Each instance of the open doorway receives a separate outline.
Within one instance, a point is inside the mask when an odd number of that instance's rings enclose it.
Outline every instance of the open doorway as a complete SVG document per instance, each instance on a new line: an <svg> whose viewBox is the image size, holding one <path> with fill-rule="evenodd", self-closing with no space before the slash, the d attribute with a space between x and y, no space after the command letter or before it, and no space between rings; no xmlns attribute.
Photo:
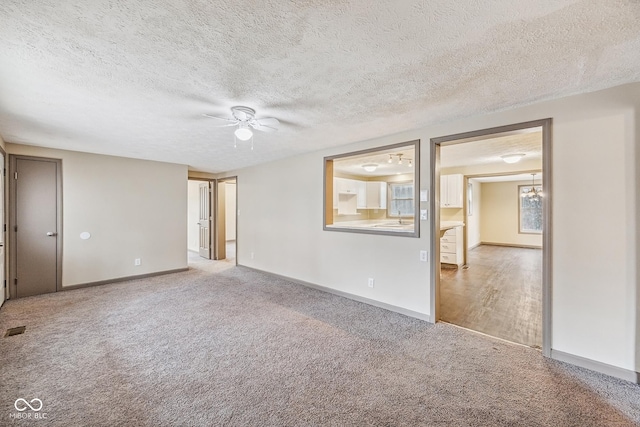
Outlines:
<svg viewBox="0 0 640 427"><path fill-rule="evenodd" d="M433 245L434 261L432 268L432 311L435 321L439 320L535 348L542 348L546 356L550 350L550 185L549 178L550 119L432 139L433 189L434 235L439 236Z"/></svg>
<svg viewBox="0 0 640 427"><path fill-rule="evenodd" d="M217 180L192 178L188 179L188 194L187 225L188 229L187 238L188 259L190 263L196 262L201 263L205 260L223 261L236 265L237 207L237 177L232 177Z"/></svg>
<svg viewBox="0 0 640 427"><path fill-rule="evenodd" d="M188 236L187 247L190 259L196 256L206 259L213 259L214 254L212 248L213 225L212 206L212 193L214 180L204 180L188 179L188 209L187 213L188 217L187 224L188 229L187 236Z"/></svg>
<svg viewBox="0 0 640 427"><path fill-rule="evenodd" d="M215 221L215 236L216 241L215 246L216 260L223 260L236 265L237 241L237 177L230 177L217 180L216 187L217 185L215 209L216 210Z"/></svg>

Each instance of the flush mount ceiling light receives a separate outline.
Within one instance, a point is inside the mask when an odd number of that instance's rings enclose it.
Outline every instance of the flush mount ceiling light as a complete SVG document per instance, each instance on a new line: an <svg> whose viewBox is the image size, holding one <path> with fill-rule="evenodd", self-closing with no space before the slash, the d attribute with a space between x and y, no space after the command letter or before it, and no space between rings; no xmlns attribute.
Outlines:
<svg viewBox="0 0 640 427"><path fill-rule="evenodd" d="M373 172L377 169L378 165L379 164L375 164L371 163L370 164L366 164L362 165L362 167L365 171L369 172Z"/></svg>
<svg viewBox="0 0 640 427"><path fill-rule="evenodd" d="M252 140L251 150L253 148L253 132L251 128L259 131L268 132L276 132L280 123L278 119L274 118L263 118L257 119L255 116L255 111L251 108L243 106L236 106L231 108L233 118L226 118L218 117L207 114L203 114L204 116L225 122L221 124L216 127L239 126L234 132L234 147L237 140L243 141Z"/></svg>
<svg viewBox="0 0 640 427"><path fill-rule="evenodd" d="M516 154L510 154L501 156L502 160L507 163L511 164L516 163L522 159L522 158L526 155L522 153L518 153Z"/></svg>

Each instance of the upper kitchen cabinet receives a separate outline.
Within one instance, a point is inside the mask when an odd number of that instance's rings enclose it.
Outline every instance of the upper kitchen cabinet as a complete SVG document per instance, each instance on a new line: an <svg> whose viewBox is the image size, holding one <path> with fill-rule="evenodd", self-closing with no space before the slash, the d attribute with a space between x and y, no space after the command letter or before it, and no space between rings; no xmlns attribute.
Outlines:
<svg viewBox="0 0 640 427"><path fill-rule="evenodd" d="M441 185L440 196L440 208L463 208L463 174L453 174L451 175L441 175L440 180Z"/></svg>
<svg viewBox="0 0 640 427"><path fill-rule="evenodd" d="M358 209L366 209L367 196L366 191L367 191L366 182L358 180L341 178L334 178L334 187L337 191L334 192L334 208L338 208L339 195L347 196L352 195L355 197L356 207Z"/></svg>
<svg viewBox="0 0 640 427"><path fill-rule="evenodd" d="M387 182L370 181L366 183L366 209L386 209L387 201Z"/></svg>

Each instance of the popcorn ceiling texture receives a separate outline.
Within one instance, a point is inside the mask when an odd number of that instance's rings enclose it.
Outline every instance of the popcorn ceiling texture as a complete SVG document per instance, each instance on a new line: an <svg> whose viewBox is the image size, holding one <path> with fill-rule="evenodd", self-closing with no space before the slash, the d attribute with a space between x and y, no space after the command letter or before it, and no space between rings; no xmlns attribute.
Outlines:
<svg viewBox="0 0 640 427"><path fill-rule="evenodd" d="M640 80L640 2L619 0L495 0L459 1L393 0L385 1L355 0L237 0L232 2L148 0L94 0L90 2L49 0L3 0L0 4L0 134L5 141L188 164L192 169L220 172L327 147L339 145L575 93L582 93ZM233 105L245 105L257 109L257 117L275 117L283 121L280 131L274 134L256 133L253 153L245 143L234 150L232 128L218 128L201 113L228 116Z"/></svg>

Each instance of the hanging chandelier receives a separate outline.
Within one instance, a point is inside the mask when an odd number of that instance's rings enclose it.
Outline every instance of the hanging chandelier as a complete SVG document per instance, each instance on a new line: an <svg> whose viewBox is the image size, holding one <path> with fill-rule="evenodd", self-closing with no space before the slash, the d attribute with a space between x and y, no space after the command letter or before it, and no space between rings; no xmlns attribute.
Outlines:
<svg viewBox="0 0 640 427"><path fill-rule="evenodd" d="M543 195L542 191L538 191L536 188L535 181L535 173L532 173L532 184L530 188L529 189L525 188L523 190L520 196L524 198L526 197L532 200L537 200L541 197L543 197Z"/></svg>

